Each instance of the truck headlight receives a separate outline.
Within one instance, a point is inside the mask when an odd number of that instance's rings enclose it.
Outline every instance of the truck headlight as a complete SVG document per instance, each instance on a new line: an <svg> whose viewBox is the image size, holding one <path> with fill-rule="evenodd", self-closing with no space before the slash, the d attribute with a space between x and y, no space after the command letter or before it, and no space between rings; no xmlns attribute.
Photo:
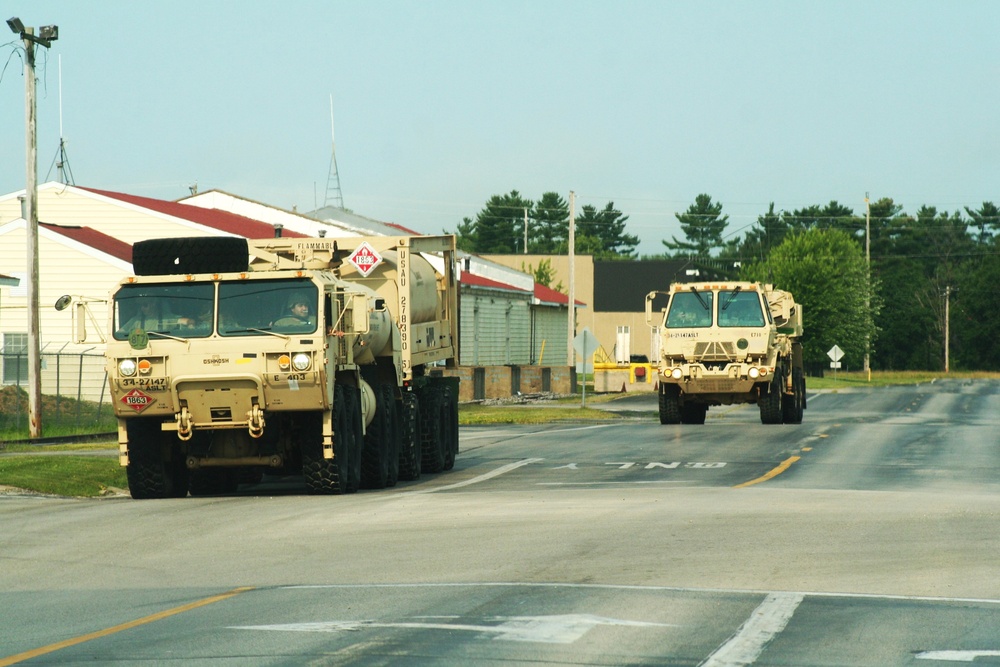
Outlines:
<svg viewBox="0 0 1000 667"><path fill-rule="evenodd" d="M670 376L674 379L679 381L682 377L682 370L679 368L675 368L671 370Z"/></svg>
<svg viewBox="0 0 1000 667"><path fill-rule="evenodd" d="M118 370L121 375L127 377L131 377L135 375L137 368L136 362L132 359L121 359L118 365Z"/></svg>
<svg viewBox="0 0 1000 667"><path fill-rule="evenodd" d="M303 371L308 370L311 364L311 360L309 355L305 353L296 353L292 358L292 367L297 371Z"/></svg>
<svg viewBox="0 0 1000 667"><path fill-rule="evenodd" d="M748 372L748 376L752 379L756 379L760 376L760 372L758 368L756 367L751 367Z"/></svg>

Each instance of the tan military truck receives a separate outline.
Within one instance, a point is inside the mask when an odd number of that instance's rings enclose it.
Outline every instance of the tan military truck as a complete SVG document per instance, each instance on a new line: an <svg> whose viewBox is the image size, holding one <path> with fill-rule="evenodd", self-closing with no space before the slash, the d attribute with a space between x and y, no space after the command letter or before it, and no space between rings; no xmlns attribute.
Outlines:
<svg viewBox="0 0 1000 667"><path fill-rule="evenodd" d="M761 422L766 424L801 423L806 405L806 391L802 352L802 309L789 292L774 289L772 285L752 282L674 283L668 292L652 291L646 297L646 321L659 331L658 379L659 387L659 417L662 424L704 424L709 406L755 403L759 406ZM666 306L654 317L654 301L662 301L666 297Z"/></svg>
<svg viewBox="0 0 1000 667"><path fill-rule="evenodd" d="M134 498L178 497L233 492L240 483L257 482L266 473L303 475L310 494L354 493L359 487L379 488L453 467L458 450L457 379L443 376L437 367L455 365L457 357L457 284L453 235L349 238L185 238L148 240L133 245L133 276L123 279L111 295L107 366L112 402L118 422L120 456Z"/></svg>

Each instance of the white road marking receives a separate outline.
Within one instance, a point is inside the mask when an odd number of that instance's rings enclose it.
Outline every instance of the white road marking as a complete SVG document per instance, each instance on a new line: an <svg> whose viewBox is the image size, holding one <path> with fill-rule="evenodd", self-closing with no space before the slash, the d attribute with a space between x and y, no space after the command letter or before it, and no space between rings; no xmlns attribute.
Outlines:
<svg viewBox="0 0 1000 667"><path fill-rule="evenodd" d="M753 589L683 587L675 586L627 584L563 583L553 582L434 582L432 583L369 583L347 584L304 584L281 586L277 590L314 589L362 589L385 588L456 588L460 587L479 588L551 588L656 591L708 594L781 595L772 591ZM784 592L788 595L830 599L871 600L885 600L915 602L988 604L1000 606L1000 599L981 598L845 593L814 591Z"/></svg>
<svg viewBox="0 0 1000 667"><path fill-rule="evenodd" d="M497 617L489 620L497 621L498 625L419 622L414 621L398 622L380 622L372 620L357 620L249 626L233 626L228 629L295 632L334 632L355 631L367 628L435 629L451 631L461 630L492 635L494 640L527 642L568 644L576 641L593 628L602 625L633 627L680 627L673 624L655 623L617 619L585 614L566 614L568 615Z"/></svg>
<svg viewBox="0 0 1000 667"><path fill-rule="evenodd" d="M799 593L773 593L768 595L762 604L756 608L750 617L725 644L720 647L702 663L702 667L744 667L753 663L770 641L786 627L796 609L805 597Z"/></svg>
<svg viewBox="0 0 1000 667"><path fill-rule="evenodd" d="M939 650L935 651L926 651L916 654L915 658L921 660L949 661L954 662L973 662L979 657L996 657L1000 656L1000 650Z"/></svg>
<svg viewBox="0 0 1000 667"><path fill-rule="evenodd" d="M436 492L464 487L488 480L529 464L535 463L545 460L542 458L530 458L502 466L496 469L473 478L452 484L439 487L428 488L410 492L401 493L398 497L405 497Z"/></svg>

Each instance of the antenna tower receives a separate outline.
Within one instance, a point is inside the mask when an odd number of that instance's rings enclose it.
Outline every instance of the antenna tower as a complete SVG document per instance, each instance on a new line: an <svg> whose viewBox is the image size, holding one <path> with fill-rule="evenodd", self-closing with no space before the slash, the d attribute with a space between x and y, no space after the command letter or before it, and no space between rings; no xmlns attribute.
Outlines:
<svg viewBox="0 0 1000 667"><path fill-rule="evenodd" d="M59 134L60 138L58 151L46 176L47 181L53 166L55 166L58 172L59 183L65 184L76 185L69 162L63 131L62 90L61 55L58 58L59 82Z"/></svg>
<svg viewBox="0 0 1000 667"><path fill-rule="evenodd" d="M330 98L331 130L331 159L324 205L331 205L337 208L344 209L344 205L337 164L335 150L334 118L333 115L333 101L331 93Z"/></svg>

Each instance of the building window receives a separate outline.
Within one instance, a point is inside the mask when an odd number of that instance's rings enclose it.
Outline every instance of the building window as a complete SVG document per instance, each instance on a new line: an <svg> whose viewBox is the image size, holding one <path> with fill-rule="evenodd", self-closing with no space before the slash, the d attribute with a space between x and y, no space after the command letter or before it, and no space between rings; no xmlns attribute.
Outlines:
<svg viewBox="0 0 1000 667"><path fill-rule="evenodd" d="M28 337L26 333L3 333L3 345L0 349L0 357L2 357L2 364L3 384L11 384L22 385L28 383L28 361L27 357L28 343Z"/></svg>

